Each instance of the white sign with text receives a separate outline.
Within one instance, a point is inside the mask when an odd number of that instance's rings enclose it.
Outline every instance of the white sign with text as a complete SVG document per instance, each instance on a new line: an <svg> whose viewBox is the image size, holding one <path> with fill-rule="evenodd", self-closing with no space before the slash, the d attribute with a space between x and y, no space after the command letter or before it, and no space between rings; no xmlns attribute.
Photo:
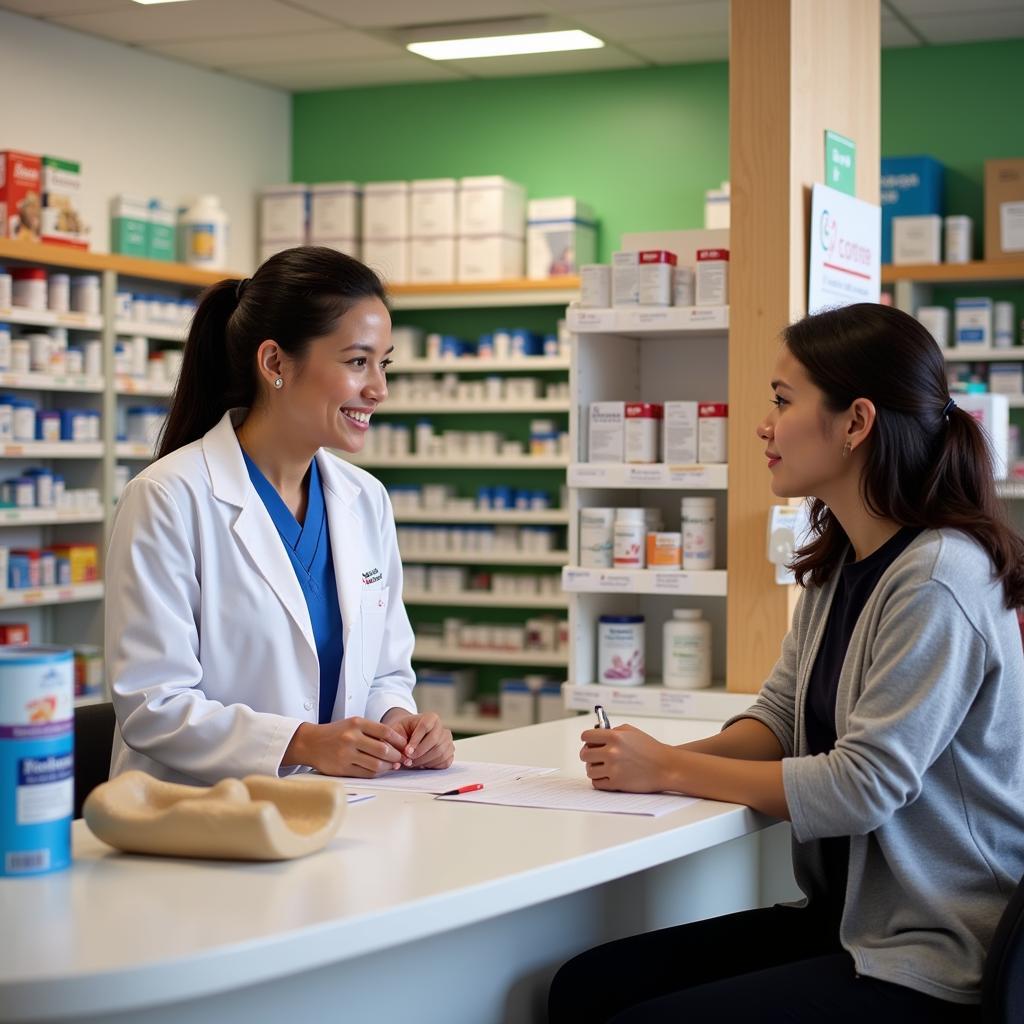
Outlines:
<svg viewBox="0 0 1024 1024"><path fill-rule="evenodd" d="M813 189L809 257L809 279L808 312L815 313L826 309L862 302L878 302L880 297L880 248L881 228L880 207L855 198L821 184L814 184Z"/></svg>

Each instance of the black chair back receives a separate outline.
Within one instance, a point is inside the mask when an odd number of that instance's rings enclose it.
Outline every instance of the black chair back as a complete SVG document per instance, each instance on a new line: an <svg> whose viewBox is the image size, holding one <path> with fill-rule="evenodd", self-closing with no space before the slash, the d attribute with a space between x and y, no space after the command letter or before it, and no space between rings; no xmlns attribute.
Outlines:
<svg viewBox="0 0 1024 1024"><path fill-rule="evenodd" d="M106 702L74 708L74 818L82 817L82 806L86 798L95 787L108 780L110 767L112 744L116 720L112 703Z"/></svg>
<svg viewBox="0 0 1024 1024"><path fill-rule="evenodd" d="M986 960L982 981L982 1018L985 1024L1016 1024L1024 1020L1024 878L1021 879L997 926Z"/></svg>

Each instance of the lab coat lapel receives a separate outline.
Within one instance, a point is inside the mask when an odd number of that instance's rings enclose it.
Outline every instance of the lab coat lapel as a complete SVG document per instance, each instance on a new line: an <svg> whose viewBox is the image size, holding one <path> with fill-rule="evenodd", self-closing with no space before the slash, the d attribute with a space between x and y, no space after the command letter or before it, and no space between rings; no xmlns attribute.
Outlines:
<svg viewBox="0 0 1024 1024"><path fill-rule="evenodd" d="M273 521L249 478L234 429L246 410L231 410L203 437L203 448L215 497L241 509L231 529L239 542L298 627L316 658L316 646L307 605L293 568Z"/></svg>
<svg viewBox="0 0 1024 1024"><path fill-rule="evenodd" d="M351 501L359 493L358 488L345 479L333 464L335 457L321 450L317 455L323 488L332 553L343 625L343 642L347 651L352 631L360 616L362 562L353 558L354 545L361 536L361 525L351 506Z"/></svg>

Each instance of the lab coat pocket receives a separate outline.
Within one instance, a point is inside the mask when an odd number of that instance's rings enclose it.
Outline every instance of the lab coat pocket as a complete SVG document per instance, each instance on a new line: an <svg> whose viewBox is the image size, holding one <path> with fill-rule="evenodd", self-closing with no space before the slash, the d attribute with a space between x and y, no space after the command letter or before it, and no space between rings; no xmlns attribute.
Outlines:
<svg viewBox="0 0 1024 1024"><path fill-rule="evenodd" d="M361 598L362 668L364 679L369 685L376 676L389 601L389 587L364 591Z"/></svg>

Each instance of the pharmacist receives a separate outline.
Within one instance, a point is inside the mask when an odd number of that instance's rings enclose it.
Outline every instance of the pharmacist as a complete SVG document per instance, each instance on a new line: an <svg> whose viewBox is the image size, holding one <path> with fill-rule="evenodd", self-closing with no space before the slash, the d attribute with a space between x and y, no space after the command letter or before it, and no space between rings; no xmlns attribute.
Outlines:
<svg viewBox="0 0 1024 1024"><path fill-rule="evenodd" d="M272 256L247 281L221 281L203 295L185 346L182 368L157 460L129 483L119 502L107 557L106 658L117 721L110 774L138 768L163 779L194 784L250 774L288 774L304 766L334 776L370 777L399 767L444 768L453 760L452 736L435 714L417 714L411 694L413 635L401 598L402 576L393 517L385 490L377 480L324 450L361 451L373 411L385 398L391 323L380 279L359 262L327 248L299 247Z"/></svg>

